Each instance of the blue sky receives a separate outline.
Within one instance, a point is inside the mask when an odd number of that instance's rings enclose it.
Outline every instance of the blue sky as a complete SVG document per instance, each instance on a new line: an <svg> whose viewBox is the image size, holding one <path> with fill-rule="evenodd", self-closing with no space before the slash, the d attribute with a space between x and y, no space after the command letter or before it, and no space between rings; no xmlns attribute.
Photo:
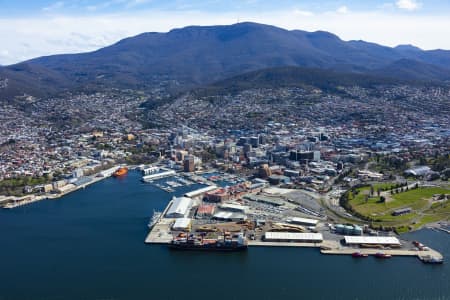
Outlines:
<svg viewBox="0 0 450 300"><path fill-rule="evenodd" d="M173 28L194 25L231 24L239 21L251 21L269 24L289 29L301 29L310 31L323 30L333 32L345 40L357 40L361 39L390 46L401 44L413 44L424 49L450 49L450 0L385 0L381 1L369 0L362 1L348 0L324 1L280 0L276 1L252 0L231 0L227 1L213 0L165 0L27 0L0 0L0 64L10 64L38 56L62 53L71 53L91 51L110 44L126 37L148 31L167 31Z"/></svg>

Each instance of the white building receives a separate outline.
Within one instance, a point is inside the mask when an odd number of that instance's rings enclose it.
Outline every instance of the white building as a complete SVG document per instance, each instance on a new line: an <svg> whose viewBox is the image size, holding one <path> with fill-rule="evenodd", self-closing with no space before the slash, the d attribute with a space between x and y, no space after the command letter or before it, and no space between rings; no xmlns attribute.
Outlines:
<svg viewBox="0 0 450 300"><path fill-rule="evenodd" d="M189 218L177 218L173 226L172 227L173 230L178 231L189 231L191 227L191 219Z"/></svg>
<svg viewBox="0 0 450 300"><path fill-rule="evenodd" d="M172 199L172 203L170 207L166 213L166 217L171 218L182 218L186 217L189 212L189 211L192 206L192 199L185 197L175 197Z"/></svg>
<svg viewBox="0 0 450 300"><path fill-rule="evenodd" d="M264 238L264 240L268 241L289 242L300 242L307 243L305 242L315 243L319 243L323 241L323 237L321 233L304 233L284 232L266 232Z"/></svg>
<svg viewBox="0 0 450 300"><path fill-rule="evenodd" d="M387 236L344 236L345 242L348 245L359 245L363 244L368 245L383 245L396 246L400 246L401 244L399 240L395 237Z"/></svg>
<svg viewBox="0 0 450 300"><path fill-rule="evenodd" d="M220 206L221 209L226 211L237 212L244 214L246 214L248 207L246 206L238 205L240 204L225 203Z"/></svg>

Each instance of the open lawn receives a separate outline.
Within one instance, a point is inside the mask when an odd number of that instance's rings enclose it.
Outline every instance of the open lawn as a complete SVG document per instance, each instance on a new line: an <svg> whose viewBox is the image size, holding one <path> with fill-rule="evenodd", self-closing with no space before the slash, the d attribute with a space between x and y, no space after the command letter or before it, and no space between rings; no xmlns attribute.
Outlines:
<svg viewBox="0 0 450 300"><path fill-rule="evenodd" d="M369 217L375 222L387 225L408 225L413 222L420 225L441 220L447 218L450 214L450 206L448 203L440 204L434 204L432 208L429 199L436 194L446 194L450 193L449 189L437 187L424 187L416 189L412 189L401 193L392 195L390 200L386 202L381 202L375 191L376 196L367 198L370 192L370 187L364 187L359 189L359 193L350 197L349 203L353 210L364 216ZM399 216L392 216L392 212L396 209L404 207L411 207L413 211L407 214ZM374 185L375 190L381 186ZM385 184L385 187L390 186Z"/></svg>

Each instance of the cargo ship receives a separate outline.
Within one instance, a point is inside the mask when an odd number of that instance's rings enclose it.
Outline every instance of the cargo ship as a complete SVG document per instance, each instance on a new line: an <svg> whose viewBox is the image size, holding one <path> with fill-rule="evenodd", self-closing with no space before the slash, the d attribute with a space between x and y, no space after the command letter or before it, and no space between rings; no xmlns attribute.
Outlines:
<svg viewBox="0 0 450 300"><path fill-rule="evenodd" d="M121 167L113 173L114 178L115 177L119 177L124 175L128 173L128 168L126 167Z"/></svg>
<svg viewBox="0 0 450 300"><path fill-rule="evenodd" d="M240 251L247 250L248 246L246 239L242 234L238 234L236 239L234 241L230 236L224 235L224 239L208 239L201 236L197 236L191 233L188 237L180 236L175 238L170 242L169 247L170 249L181 250L187 250L210 251Z"/></svg>

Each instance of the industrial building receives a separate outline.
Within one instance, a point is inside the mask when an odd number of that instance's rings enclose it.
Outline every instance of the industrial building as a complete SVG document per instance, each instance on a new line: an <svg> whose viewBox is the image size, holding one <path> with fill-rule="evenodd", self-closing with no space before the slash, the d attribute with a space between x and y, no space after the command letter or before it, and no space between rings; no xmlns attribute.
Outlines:
<svg viewBox="0 0 450 300"><path fill-rule="evenodd" d="M221 205L220 208L225 211L237 212L239 213L246 214L248 208L249 207L236 204L227 203Z"/></svg>
<svg viewBox="0 0 450 300"><path fill-rule="evenodd" d="M177 218L174 223L172 227L173 230L178 231L190 231L191 227L191 219L189 218Z"/></svg>
<svg viewBox="0 0 450 300"><path fill-rule="evenodd" d="M306 233L286 232L266 232L264 236L264 240L266 241L281 242L294 242L315 243L319 243L323 241L323 235L320 233Z"/></svg>
<svg viewBox="0 0 450 300"><path fill-rule="evenodd" d="M290 223L301 225L310 226L315 226L318 224L318 220L305 218L293 217L293 218L286 220Z"/></svg>
<svg viewBox="0 0 450 300"><path fill-rule="evenodd" d="M213 205L209 205L203 204L205 205L200 205L197 210L197 214L196 212L197 217L201 218L208 217L212 217L214 213L216 207Z"/></svg>
<svg viewBox="0 0 450 300"><path fill-rule="evenodd" d="M258 195L248 194L244 196L244 199L257 202L268 204L274 206L281 206L285 204L284 200L282 198L278 197L271 197L262 195Z"/></svg>
<svg viewBox="0 0 450 300"><path fill-rule="evenodd" d="M209 202L223 202L229 200L230 196L226 189L222 188L209 192L205 193L204 198Z"/></svg>
<svg viewBox="0 0 450 300"><path fill-rule="evenodd" d="M400 247L401 245L400 241L395 237L385 236L345 236L344 239L346 244L349 245L379 245L395 247Z"/></svg>
<svg viewBox="0 0 450 300"><path fill-rule="evenodd" d="M215 185L210 185L212 186L207 186L184 194L185 197L189 197L190 198L198 196L213 190L216 190L218 187Z"/></svg>
<svg viewBox="0 0 450 300"><path fill-rule="evenodd" d="M360 236L363 234L363 230L360 226L356 225L347 225L337 224L335 227L335 232L338 234L351 235Z"/></svg>
<svg viewBox="0 0 450 300"><path fill-rule="evenodd" d="M239 221L243 221L247 220L247 216L245 214L238 212L224 211L220 211L216 213L215 213L213 217L216 220L235 222Z"/></svg>
<svg viewBox="0 0 450 300"><path fill-rule="evenodd" d="M192 199L185 197L175 197L172 199L172 203L166 214L166 217L171 218L182 218L186 217L189 212L189 211L192 206Z"/></svg>

